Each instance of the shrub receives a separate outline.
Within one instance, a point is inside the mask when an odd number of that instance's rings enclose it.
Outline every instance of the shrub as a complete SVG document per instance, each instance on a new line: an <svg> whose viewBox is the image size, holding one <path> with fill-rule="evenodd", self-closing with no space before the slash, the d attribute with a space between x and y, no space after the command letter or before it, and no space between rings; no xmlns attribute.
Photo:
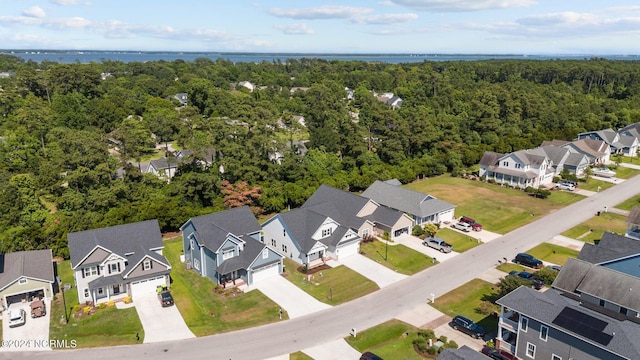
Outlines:
<svg viewBox="0 0 640 360"><path fill-rule="evenodd" d="M132 298L129 296L128 296L124 298L123 301L126 304L128 304L132 302Z"/></svg>
<svg viewBox="0 0 640 360"><path fill-rule="evenodd" d="M457 349L459 347L457 343L454 341L452 340L448 342L442 347L445 348L455 348Z"/></svg>
<svg viewBox="0 0 640 360"><path fill-rule="evenodd" d="M490 315L498 311L498 306L489 301L482 301L476 309L476 313L477 312L484 315Z"/></svg>
<svg viewBox="0 0 640 360"><path fill-rule="evenodd" d="M361 242L366 243L373 242L375 240L375 236L370 234L367 234L362 236Z"/></svg>
<svg viewBox="0 0 640 360"><path fill-rule="evenodd" d="M557 271L551 269L545 268L538 270L535 275L539 278L544 281L544 283L548 285L552 283L555 279L558 273Z"/></svg>
<svg viewBox="0 0 640 360"><path fill-rule="evenodd" d="M418 225L415 225L412 230L412 235L418 237L424 234L424 231L422 227ZM364 242L364 239L363 240Z"/></svg>
<svg viewBox="0 0 640 360"><path fill-rule="evenodd" d="M427 349L428 354L433 355L435 355L437 353L438 349L436 346L432 346Z"/></svg>
<svg viewBox="0 0 640 360"><path fill-rule="evenodd" d="M490 340L486 342L486 346L491 348L495 348L495 344L493 340Z"/></svg>
<svg viewBox="0 0 640 360"><path fill-rule="evenodd" d="M417 335L426 339L434 339L435 337L435 332L431 329L427 329L418 332Z"/></svg>
<svg viewBox="0 0 640 360"><path fill-rule="evenodd" d="M424 339L418 338L413 341L413 344L417 347L420 352L426 352L427 350L426 342Z"/></svg>
<svg viewBox="0 0 640 360"><path fill-rule="evenodd" d="M445 344L447 343L448 338L445 336L443 335L439 337L438 340Z"/></svg>
<svg viewBox="0 0 640 360"><path fill-rule="evenodd" d="M79 304L75 304L77 305L73 306L72 311L75 312L79 312L81 309L81 305Z"/></svg>
<svg viewBox="0 0 640 360"><path fill-rule="evenodd" d="M103 309L106 308L106 303L100 303L98 306L99 309Z"/></svg>

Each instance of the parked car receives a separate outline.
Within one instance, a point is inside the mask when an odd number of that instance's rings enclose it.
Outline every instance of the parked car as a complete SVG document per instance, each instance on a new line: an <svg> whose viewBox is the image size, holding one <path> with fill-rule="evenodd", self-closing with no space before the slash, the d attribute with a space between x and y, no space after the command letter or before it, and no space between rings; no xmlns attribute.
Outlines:
<svg viewBox="0 0 640 360"><path fill-rule="evenodd" d="M462 217L461 217L459 221L471 225L472 230L477 231L481 231L482 229L482 225L473 219L469 217L464 216Z"/></svg>
<svg viewBox="0 0 640 360"><path fill-rule="evenodd" d="M443 239L439 238L428 237L423 240L423 245L436 249L443 253L450 253L454 247L450 244L446 243Z"/></svg>
<svg viewBox="0 0 640 360"><path fill-rule="evenodd" d="M520 253L516 255L515 259L515 263L520 264L537 269L539 269L543 267L543 265L542 261L529 254L525 253Z"/></svg>
<svg viewBox="0 0 640 360"><path fill-rule="evenodd" d="M562 266L556 265L549 265L545 267L551 270L559 272L562 268Z"/></svg>
<svg viewBox="0 0 640 360"><path fill-rule="evenodd" d="M41 317L46 315L46 306L43 300L37 300L33 301L30 305L31 311L31 316L32 318L36 318Z"/></svg>
<svg viewBox="0 0 640 360"><path fill-rule="evenodd" d="M24 309L11 309L9 312L9 327L16 327L24 325L26 322L26 313Z"/></svg>
<svg viewBox="0 0 640 360"><path fill-rule="evenodd" d="M575 186L571 184L567 183L560 182L556 184L556 188L562 190L570 191L574 191L575 190Z"/></svg>
<svg viewBox="0 0 640 360"><path fill-rule="evenodd" d="M366 352L361 355L360 360L383 360L381 357L373 353L369 352Z"/></svg>
<svg viewBox="0 0 640 360"><path fill-rule="evenodd" d="M469 319L460 315L454 317L452 323L452 327L457 330L458 330L478 339L480 339L484 337L486 333L484 329Z"/></svg>
<svg viewBox="0 0 640 360"><path fill-rule="evenodd" d="M601 166L597 168L592 170L592 174L602 177L608 178L615 177L617 173L611 170L606 166Z"/></svg>
<svg viewBox="0 0 640 360"><path fill-rule="evenodd" d="M517 276L528 281L531 285L531 286L537 290L541 290L544 285L544 281L540 279L533 274L529 272L525 271L517 272L519 271L511 271L508 276Z"/></svg>
<svg viewBox="0 0 640 360"><path fill-rule="evenodd" d="M485 346L482 350L481 353L487 356L492 359L501 360L513 360L517 358L512 354L504 350L500 349L496 349L489 347Z"/></svg>
<svg viewBox="0 0 640 360"><path fill-rule="evenodd" d="M578 183L576 181L566 180L562 180L557 183L559 184L566 184L571 185L575 188L579 187L578 186Z"/></svg>
<svg viewBox="0 0 640 360"><path fill-rule="evenodd" d="M162 307L166 307L174 305L174 301L172 296L169 290L162 290L162 291L158 293L158 297L162 305Z"/></svg>
<svg viewBox="0 0 640 360"><path fill-rule="evenodd" d="M451 227L462 231L465 232L470 232L472 229L471 225L470 225L467 223L462 222L458 222L453 224L452 223Z"/></svg>

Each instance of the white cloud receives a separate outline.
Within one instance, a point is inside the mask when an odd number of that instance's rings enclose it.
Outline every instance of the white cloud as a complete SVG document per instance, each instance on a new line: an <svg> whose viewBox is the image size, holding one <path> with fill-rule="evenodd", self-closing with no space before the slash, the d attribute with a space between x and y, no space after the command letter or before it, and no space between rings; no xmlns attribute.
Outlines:
<svg viewBox="0 0 640 360"><path fill-rule="evenodd" d="M23 10L22 13L24 16L38 18L42 18L46 17L45 11L41 8L38 6L33 6L33 7Z"/></svg>
<svg viewBox="0 0 640 360"><path fill-rule="evenodd" d="M274 28L281 31L285 34L290 35L307 35L314 34L315 31L306 24L304 23L298 23L300 24L278 25L274 26Z"/></svg>
<svg viewBox="0 0 640 360"><path fill-rule="evenodd" d="M298 19L305 19L309 20L318 19L348 19L368 13L372 13L373 9L356 7L340 6L332 6L328 5L319 7L298 9L294 9L272 8L268 10L269 14L279 17Z"/></svg>
<svg viewBox="0 0 640 360"><path fill-rule="evenodd" d="M394 3L394 4L421 11L440 12L460 12L510 8L521 7L526 7L537 4L537 1L533 0L389 0Z"/></svg>
<svg viewBox="0 0 640 360"><path fill-rule="evenodd" d="M352 19L352 22L356 23L371 24L383 24L383 25L404 23L412 21L417 19L418 15L410 13L404 14L392 14L378 15L374 15L359 17Z"/></svg>
<svg viewBox="0 0 640 360"><path fill-rule="evenodd" d="M91 5L91 3L89 2L78 0L50 0L51 3L61 6L65 6L84 5Z"/></svg>

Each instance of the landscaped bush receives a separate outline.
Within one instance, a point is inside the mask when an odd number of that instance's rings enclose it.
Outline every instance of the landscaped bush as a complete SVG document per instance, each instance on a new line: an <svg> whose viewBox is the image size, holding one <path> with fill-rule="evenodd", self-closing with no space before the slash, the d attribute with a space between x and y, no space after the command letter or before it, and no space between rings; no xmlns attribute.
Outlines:
<svg viewBox="0 0 640 360"><path fill-rule="evenodd" d="M438 351L438 348L436 346L432 346L427 349L427 353L431 355L435 355Z"/></svg>
<svg viewBox="0 0 640 360"><path fill-rule="evenodd" d="M541 269L536 272L536 276L542 280L543 280L546 285L550 285L555 279L558 273L558 271L546 268L542 268L544 269Z"/></svg>
<svg viewBox="0 0 640 360"><path fill-rule="evenodd" d="M363 235L361 241L363 243L369 243L374 241L376 237L370 234L365 234L367 235Z"/></svg>
<svg viewBox="0 0 640 360"><path fill-rule="evenodd" d="M417 335L426 339L434 339L435 337L435 332L431 329L427 329L418 332Z"/></svg>
<svg viewBox="0 0 640 360"><path fill-rule="evenodd" d="M415 345L419 352L426 352L427 350L427 343L425 339L420 337L414 340L413 339L413 344Z"/></svg>
<svg viewBox="0 0 640 360"><path fill-rule="evenodd" d="M412 235L418 237L419 237L424 234L424 229L420 226L419 225L415 225L412 230Z"/></svg>
<svg viewBox="0 0 640 360"><path fill-rule="evenodd" d="M493 303L489 301L482 301L479 305L475 310L479 313L485 315L490 315L496 313L498 310L498 306Z"/></svg>

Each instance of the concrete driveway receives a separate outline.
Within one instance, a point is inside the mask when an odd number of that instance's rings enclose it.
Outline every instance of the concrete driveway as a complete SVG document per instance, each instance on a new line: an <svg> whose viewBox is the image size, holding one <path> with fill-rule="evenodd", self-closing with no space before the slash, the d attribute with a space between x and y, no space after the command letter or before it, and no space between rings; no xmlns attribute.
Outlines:
<svg viewBox="0 0 640 360"><path fill-rule="evenodd" d="M360 254L357 254L342 258L337 263L346 266L373 281L381 288L388 286L407 277L406 275L400 274Z"/></svg>
<svg viewBox="0 0 640 360"><path fill-rule="evenodd" d="M437 250L422 244L422 239L409 234L403 234L395 239L395 244L401 244L410 248L414 250L422 253L432 258L436 258L437 262L442 262L447 260L459 254L454 251L447 253L442 253Z"/></svg>
<svg viewBox="0 0 640 360"><path fill-rule="evenodd" d="M8 326L9 318L9 311L4 311L2 325L2 351L25 351L52 350L49 346L49 334L50 314L49 314L51 302L45 300L47 312L45 316L38 318L32 319L30 315L30 303L18 303L10 305L10 309L24 309L26 314L26 323L22 326L11 328Z"/></svg>
<svg viewBox="0 0 640 360"><path fill-rule="evenodd" d="M150 294L148 295L141 295L136 297L133 302L145 332L144 343L148 343L195 338L195 335L189 330L176 306L162 307L156 294Z"/></svg>
<svg viewBox="0 0 640 360"><path fill-rule="evenodd" d="M263 279L252 285L252 288L257 288L268 297L279 305L283 311L287 312L290 319L300 317L318 311L330 308L331 306L317 300L281 276L274 276L267 279Z"/></svg>
<svg viewBox="0 0 640 360"><path fill-rule="evenodd" d="M301 351L315 360L324 360L347 359L359 359L362 354L352 347L343 339L339 339L334 341L329 342L310 348Z"/></svg>

